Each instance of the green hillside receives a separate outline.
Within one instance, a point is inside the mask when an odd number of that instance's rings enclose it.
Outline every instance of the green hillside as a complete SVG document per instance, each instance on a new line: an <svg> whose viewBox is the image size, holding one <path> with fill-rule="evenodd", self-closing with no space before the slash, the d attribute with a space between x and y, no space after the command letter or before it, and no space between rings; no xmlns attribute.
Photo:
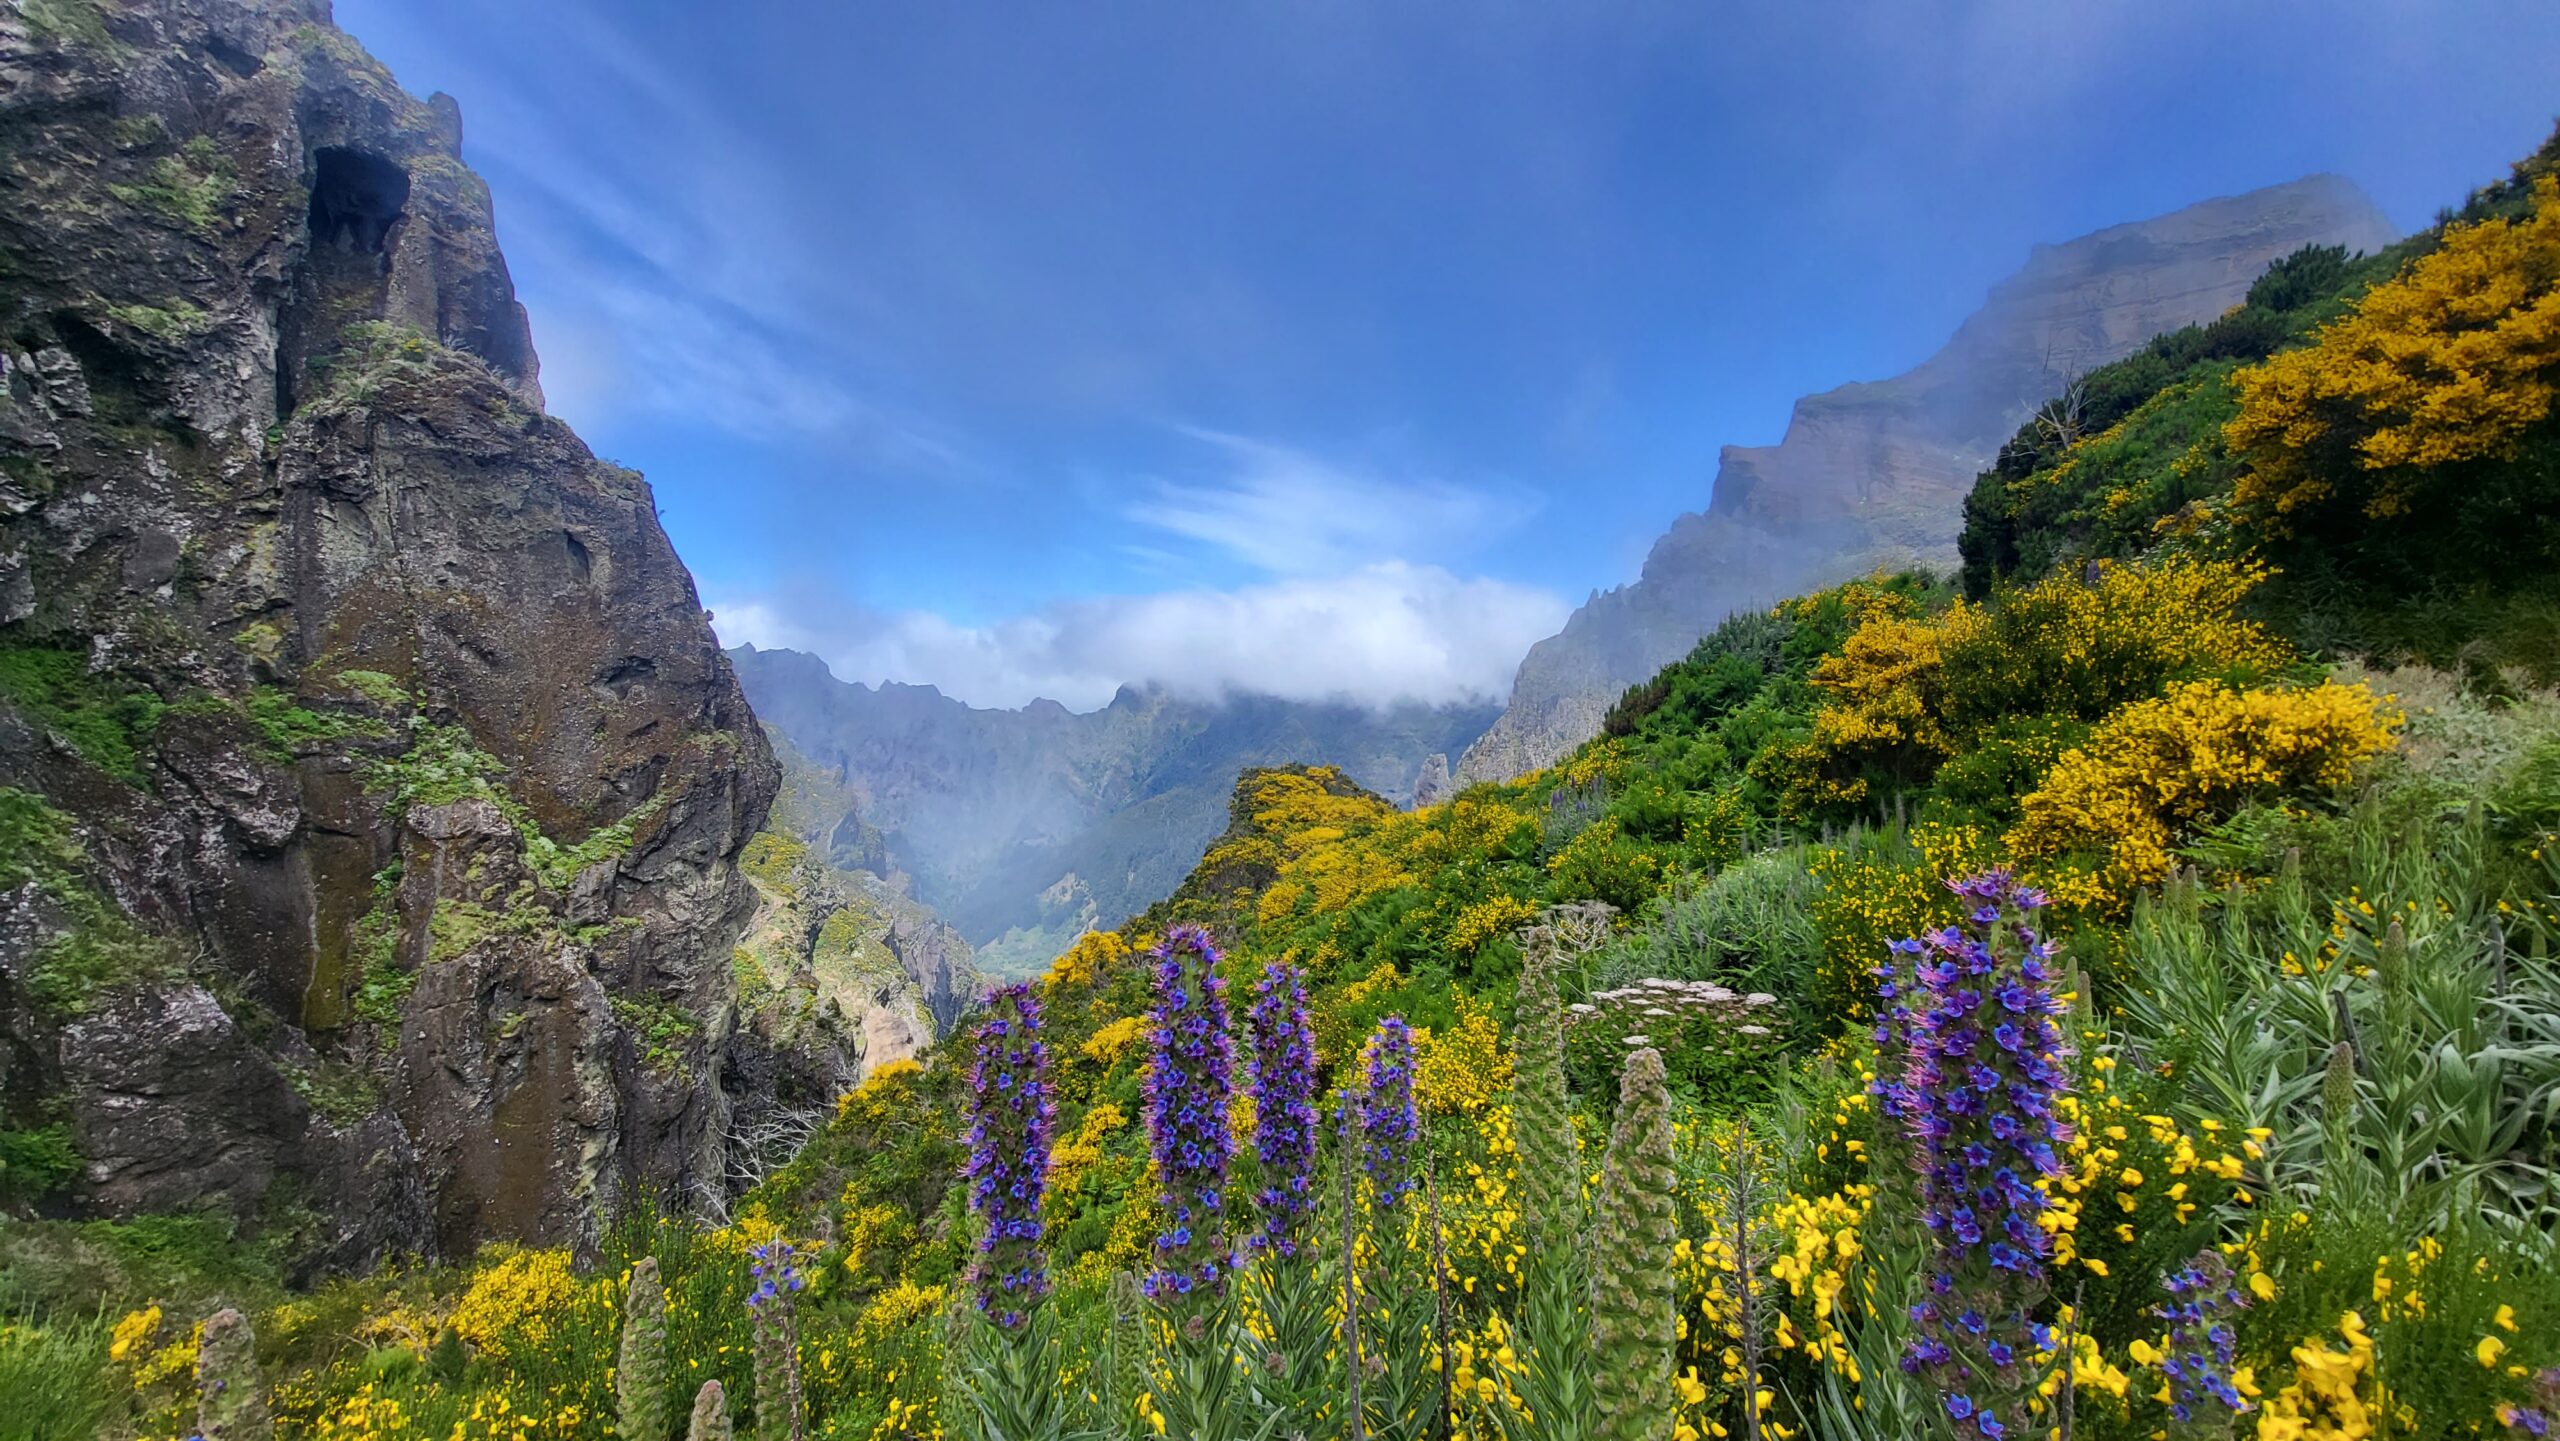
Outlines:
<svg viewBox="0 0 2560 1441"><path fill-rule="evenodd" d="M799 1388L818 1436L1187 1435L1346 1434L1355 1375L1365 1437L1992 1437L1991 1396L2015 1436L2443 1437L2529 1433L2560 1391L2560 699L2553 556L2560 535L2560 133L2514 175L2385 256L2303 251L2269 271L2240 310L2094 373L2019 431L1968 500L1963 576L1876 575L1732 619L1611 711L1604 734L1552 769L1408 813L1320 765L1254 770L1237 782L1226 830L1175 892L1118 930L1084 934L1035 983L1053 1112L1040 1245L1005 1252L1056 1284L1023 1348L952 1318L988 1285L967 1177L972 1071L1029 1065L964 1031L845 1094L827 1128L716 1226L634 1217L583 1254L493 1251L477 1268L383 1275L299 1296L142 1265L131 1227L3 1234L41 1323L0 1332L0 1391L81 1337L116 1336L111 1410L182 1435L181 1314L218 1294L252 1304L282 1415L311 1436L611 1435L626 1265L654 1254L681 1397L716 1375L743 1414L778 1415L778 1368L758 1362L748 1246L796 1245ZM1370 1366L1352 1372L1330 1302L1280 1297L1288 1267L1254 1261L1240 1333L1175 1300L1138 1312L1122 1278L1268 1218L1267 1177L1242 1140L1223 1215L1180 1221L1157 1197L1193 1184L1150 1150L1151 1008L1196 1015L1199 978L1149 952L1189 925L1215 936L1235 1010L1283 966L1304 972L1320 1087L1382 1091L1408 1022L1427 1186L1400 1202L1372 1133L1344 1192L1322 1168L1308 1276L1357 1258ZM2005 1254L1969 1260L1976 1193L1946 1181L1920 1116L1981 1106L1929 1065L1910 997L1935 982L1894 943L1967 925L2060 1012L2023 1066L2049 1162ZM1962 1385L1914 1354L1968 1328L1993 1361ZM954 1386L1040 1399L1044 1430L1005 1431ZM1933 1271L2007 1309L1914 1317ZM2029 912L2054 952L2028 968L2008 928ZM1571 1115L1548 1115L1539 1080L1559 1065ZM1248 1337L1198 1375L1204 1335ZM2009 880L1960 895L1946 881L1997 869ZM1212 1095L1210 1125L1261 1119Z"/></svg>

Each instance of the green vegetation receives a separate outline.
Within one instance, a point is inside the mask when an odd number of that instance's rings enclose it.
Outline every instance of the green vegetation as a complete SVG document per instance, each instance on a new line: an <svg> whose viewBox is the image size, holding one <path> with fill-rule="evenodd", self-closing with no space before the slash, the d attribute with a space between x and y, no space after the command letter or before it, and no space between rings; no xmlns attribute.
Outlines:
<svg viewBox="0 0 2560 1441"><path fill-rule="evenodd" d="M2092 376L2013 439L1970 503L1963 591L1925 574L1868 577L1731 621L1612 709L1603 735L1549 771L1402 813L1323 766L1256 770L1239 781L1229 826L1174 895L1117 931L1083 935L1035 983L1054 1124L1035 1236L1002 1238L1056 1281L1009 1374L1078 1435L1250 1437L1220 1424L1284 1375L1327 1378L1315 1431L1397 1438L2072 1436L2097 1441L2252 1432L2264 1441L2449 1438L2534 1430L2560 1359L2560 711L2528 626L2551 568L2487 562L2485 538L2543 557L2560 361L2538 331L2560 281L2560 185L2549 149L2446 226L2376 259L2309 250L2272 269L2239 311ZM551 1418L550 1434L608 1434L625 1265L655 1258L675 1397L711 1379L768 1435L803 1420L771 1365L780 1322L748 1320L752 1245L797 1246L800 1392L820 1436L975 1434L943 1354L982 1244L970 1207L971 1052L946 1043L925 1064L880 1067L719 1225L627 1218L583 1271L566 1251L493 1250L468 1267L383 1272L262 1314L287 1426L437 1435L496 1409ZM1222 1181L1213 1227L1263 1219L1259 1161L1203 1181L1215 1140L1160 1158L1145 1125L1158 1000L1192 1024L1211 988L1152 951L1177 923L1214 928L1232 993L1288 966L1304 972L1314 1062L1333 1088L1409 1087L1419 1112L1417 1203L1395 1210L1406 1157L1333 1148L1309 1185L1340 1208L1308 1248L1328 1299L1301 1356L1197 1300L1133 1316L1128 1277L1217 1243L1159 1211ZM502 794L497 765L458 732L425 725L374 777L396 806ZM132 1311L100 1407L157 1406L162 1316ZM615 1000L650 1065L678 1065L696 1023L666 1001ZM772 898L808 900L804 847L773 837L749 849L748 873ZM21 808L17 853L70 865L60 817ZM439 907L438 954L514 920L486 907ZM1246 1119L1214 1094L1194 1133ZM1930 1349L1950 1340L1981 1364L1963 1376Z"/></svg>
<svg viewBox="0 0 2560 1441"><path fill-rule="evenodd" d="M29 993L60 1016L79 1015L104 991L175 974L176 964L165 943L147 933L99 893L84 873L88 860L75 839L71 819L36 795L0 785L0 894L28 888L51 910L61 932L38 949L24 979Z"/></svg>
<svg viewBox="0 0 2560 1441"><path fill-rule="evenodd" d="M141 755L166 706L148 689L121 683L111 674L92 673L83 654L69 649L0 645L0 698L16 708L31 725L62 738L74 751L95 768L137 786L149 783Z"/></svg>
<svg viewBox="0 0 2560 1441"><path fill-rule="evenodd" d="M610 1003L616 1019L632 1034L645 1064L664 1076L680 1073L687 1059L688 1043L698 1030L697 1022L679 1005L663 998L615 996Z"/></svg>
<svg viewBox="0 0 2560 1441"><path fill-rule="evenodd" d="M414 699L403 685L393 677L380 672L358 669L337 671L331 679L333 684L352 692L361 698L384 709L404 712L414 706Z"/></svg>
<svg viewBox="0 0 2560 1441"><path fill-rule="evenodd" d="M21 0L19 10L33 35L41 40L100 49L115 49L118 44L107 29L99 0Z"/></svg>
<svg viewBox="0 0 2560 1441"><path fill-rule="evenodd" d="M401 870L396 862L374 876L374 901L355 928L352 951L360 981L351 1008L358 1019L395 1031L400 1022L402 1004L416 985L417 973L400 967L397 952L399 930L396 909L396 890Z"/></svg>
<svg viewBox="0 0 2560 1441"><path fill-rule="evenodd" d="M315 711L299 703L291 694L274 687L262 687L250 694L243 708L263 740L271 758L286 763L304 752L352 737L384 735L383 725L372 718Z"/></svg>
<svg viewBox="0 0 2560 1441"><path fill-rule="evenodd" d="M380 1109L383 1096L373 1079L359 1067L326 1061L287 1069L286 1078L296 1093L316 1111L333 1120L346 1124L361 1121Z"/></svg>
<svg viewBox="0 0 2560 1441"><path fill-rule="evenodd" d="M200 308L182 300L167 307L128 304L108 307L106 313L120 323L164 341L180 340L195 332L204 322L205 314Z"/></svg>
<svg viewBox="0 0 2560 1441"><path fill-rule="evenodd" d="M0 1129L0 1202L23 1203L65 1190L80 1176L83 1163L67 1123L57 1122L30 1129Z"/></svg>
<svg viewBox="0 0 2560 1441"><path fill-rule="evenodd" d="M2560 132L2502 182L2479 192L2445 225L2366 258L2317 247L2287 258L2254 285L2244 306L2208 325L2161 337L2137 355L2083 377L2071 427L2032 424L2011 441L1968 498L1962 543L1967 594L2096 559L2169 549L2202 555L2248 555L2274 568L2258 609L2314 652L2465 668L2476 683L2495 685L2500 666L2519 666L2545 684L2560 677L2559 521L2546 501L2560 468L2560 421L2549 406L2547 323L2536 320L2560 257Z"/></svg>
<svg viewBox="0 0 2560 1441"><path fill-rule="evenodd" d="M523 842L525 862L545 888L564 890L587 868L620 858L630 850L636 830L664 805L664 797L654 795L617 821L600 827L575 844L564 845L544 833L526 806L503 787L504 763L480 748L465 728L411 719L411 748L396 757L372 762L366 773L367 788L388 796L386 810L396 816L417 805L439 806L474 797L490 802L509 820Z"/></svg>
<svg viewBox="0 0 2560 1441"><path fill-rule="evenodd" d="M215 232L223 204L232 197L237 181L228 159L220 154L211 138L200 135L189 140L177 154L157 158L143 183L108 187L119 200L151 211L180 228L205 236Z"/></svg>

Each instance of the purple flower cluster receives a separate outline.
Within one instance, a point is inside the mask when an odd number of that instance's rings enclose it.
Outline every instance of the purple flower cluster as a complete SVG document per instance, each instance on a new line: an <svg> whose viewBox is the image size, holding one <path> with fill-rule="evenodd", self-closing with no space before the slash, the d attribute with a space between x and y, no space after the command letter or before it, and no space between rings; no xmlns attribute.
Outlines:
<svg viewBox="0 0 2560 1441"><path fill-rule="evenodd" d="M2232 1415L2250 1409L2230 1379L2237 1338L2227 1316L2248 1303L2234 1284L2229 1265L2218 1252L2208 1250L2163 1278L2161 1283L2172 1299L2153 1308L2152 1314L2169 1323L2168 1346L2159 1366L2169 1379L2171 1416L2179 1423L2191 1422L2207 1398Z"/></svg>
<svg viewBox="0 0 2560 1441"><path fill-rule="evenodd" d="M1160 1201L1165 1228L1155 1239L1155 1265L1143 1282L1146 1295L1176 1309L1215 1298L1224 1288L1229 1260L1224 1231L1224 1195L1231 1151L1228 1110L1232 1094L1232 1043L1223 980L1214 973L1220 957L1205 930L1181 925L1172 929L1155 951L1157 994L1145 1096L1150 1141L1161 1184Z"/></svg>
<svg viewBox="0 0 2560 1441"><path fill-rule="evenodd" d="M1388 1016L1379 1022L1368 1048L1366 1093L1361 1102L1363 1164L1381 1210L1392 1209L1415 1188L1413 1161L1418 1129L1413 1093L1416 1052L1411 1028L1400 1016Z"/></svg>
<svg viewBox="0 0 2560 1441"><path fill-rule="evenodd" d="M1317 1119L1313 1103L1316 1075L1315 1054L1309 1025L1303 972L1293 965L1272 964L1258 985L1247 1018L1252 1057L1250 1091L1255 1111L1255 1145L1264 1185L1257 1198L1261 1221L1259 1245L1281 1259L1298 1255L1305 1225L1315 1206L1312 1178L1317 1146Z"/></svg>
<svg viewBox="0 0 2560 1441"><path fill-rule="evenodd" d="M1911 1308L1916 1333L1902 1361L1904 1371L1933 1379L1951 1419L1992 1441L2010 1430L1999 1409L2024 1403L2035 1330L2026 1311L2042 1294L2051 1242L2038 1220L2046 1204L2037 1182L2062 1174L2060 1151L2070 1136L2055 1103L2069 1083L2050 943L2041 940L2025 919L2047 900L2004 868L1948 884L1971 907L1964 923L1894 945L1895 963L1877 970L1884 1009L1874 1032L1891 1072L1872 1087L1884 1114L1899 1122L1911 1144L1925 1225L1934 1249L1927 1297Z"/></svg>
<svg viewBox="0 0 2560 1441"><path fill-rule="evenodd" d="M1016 984L991 991L985 1000L987 1015L977 1028L969 1104L968 1157L962 1174L971 1182L970 1205L986 1226L971 1273L980 1314L1004 1329L1018 1330L1050 1288L1042 1251L1041 1209L1050 1159L1054 1110L1049 1088L1049 1059L1038 998L1030 984Z"/></svg>
<svg viewBox="0 0 2560 1441"><path fill-rule="evenodd" d="M2560 1368L2545 1368L2534 1375L2531 1385L2536 1405L2501 1403L2497 1409L2497 1416L2510 1433L2543 1441L2554 1433L2553 1415L2560 1412Z"/></svg>
<svg viewBox="0 0 2560 1441"><path fill-rule="evenodd" d="M759 1310L804 1289L806 1283L795 1268L794 1248L788 1241L777 1240L750 1247L750 1277L757 1283L747 1299L749 1308Z"/></svg>

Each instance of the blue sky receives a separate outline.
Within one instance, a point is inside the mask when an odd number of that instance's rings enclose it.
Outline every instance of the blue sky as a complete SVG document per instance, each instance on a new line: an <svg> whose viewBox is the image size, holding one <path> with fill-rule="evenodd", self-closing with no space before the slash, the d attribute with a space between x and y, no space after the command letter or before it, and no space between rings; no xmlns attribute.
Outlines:
<svg viewBox="0 0 2560 1441"><path fill-rule="evenodd" d="M2560 108L2560 6L2518 3L1568 3L1534 0L1237 0L1071 5L463 0L339 0L336 16L416 93L454 93L536 336L551 404L603 455L644 470L725 637L815 648L848 679L927 681L979 704L1099 704L1123 681L1373 700L1500 695L1520 654L1590 591L1625 581L1672 516L1707 503L1718 445L1776 440L1796 395L1899 371L1929 354L2032 245L2323 169L2353 177L2408 229L2533 146Z"/></svg>

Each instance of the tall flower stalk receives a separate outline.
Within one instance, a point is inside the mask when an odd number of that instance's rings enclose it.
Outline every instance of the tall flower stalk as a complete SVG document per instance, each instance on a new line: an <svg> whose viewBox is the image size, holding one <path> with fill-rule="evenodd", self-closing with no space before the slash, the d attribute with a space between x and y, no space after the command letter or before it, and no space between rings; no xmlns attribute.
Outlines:
<svg viewBox="0 0 2560 1441"><path fill-rule="evenodd" d="M618 1361L615 1374L618 1408L618 1435L638 1441L664 1441L671 1428L666 1299L656 1258L644 1256L634 1263L627 1284Z"/></svg>
<svg viewBox="0 0 2560 1441"><path fill-rule="evenodd" d="M1366 1090L1362 1100L1362 1160L1374 1202L1383 1218L1394 1215L1416 1186L1414 1167L1419 1128L1412 1089L1417 1056L1411 1027L1399 1016L1389 1016L1379 1021L1366 1054Z"/></svg>
<svg viewBox="0 0 2560 1441"><path fill-rule="evenodd" d="M1030 984L1015 984L990 992L975 1039L975 1056L970 1078L968 1156L963 1175L970 1183L970 1207L984 1227L971 1277L980 1315L1001 1330L1020 1331L1051 1287L1042 1250L1042 1206L1050 1158L1054 1115L1040 1002Z"/></svg>
<svg viewBox="0 0 2560 1441"><path fill-rule="evenodd" d="M1902 1046L1901 1069L1874 1085L1883 1113L1901 1123L1918 1177L1920 1217L1933 1253L1923 1297L1910 1308L1914 1331L1901 1367L1934 1387L1945 1419L1957 1433L1997 1441L2031 1419L2037 1327L2031 1311L2045 1299L2050 1240L2038 1220L2045 1204L2038 1181L2059 1176L2070 1133L2055 1104L2067 1086L2067 1044L2059 1026L2052 944L2040 939L2028 920L2046 899L2004 868L1948 883L1971 906L1964 923L1895 944L1896 962L1879 972L1887 1016L1879 1035Z"/></svg>
<svg viewBox="0 0 2560 1441"><path fill-rule="evenodd" d="M803 1441L805 1434L796 1319L796 1296L806 1285L795 1264L795 1250L790 1243L779 1239L751 1248L750 1277L758 1282L747 1301L753 1317L753 1368L755 1384L755 1441Z"/></svg>
<svg viewBox="0 0 2560 1441"><path fill-rule="evenodd" d="M1381 1441L1417 1441L1431 1431L1439 1412L1432 1344L1438 1302L1427 1269L1428 1246L1416 1245L1416 1232L1425 1222L1415 1201L1421 1133L1413 1093L1416 1053L1412 1029L1400 1016L1380 1020L1365 1050L1363 1090L1359 1097L1360 1161L1368 1187L1371 1266L1361 1279L1368 1312L1362 1323L1370 1342L1371 1374L1363 1392L1369 1406L1368 1432Z"/></svg>
<svg viewBox="0 0 2560 1441"><path fill-rule="evenodd" d="M197 1370L199 1393L198 1436L203 1441L272 1441L274 1426L258 1367L254 1334L249 1320L238 1310L225 1308L206 1320L200 1332Z"/></svg>
<svg viewBox="0 0 2560 1441"><path fill-rule="evenodd" d="M1313 1176L1317 1149L1317 1120L1314 1103L1317 1070L1302 970L1284 962L1271 967L1258 985L1247 1017L1252 1056L1250 1094L1254 1105L1256 1154L1263 1184L1256 1198L1260 1221L1257 1245L1278 1259L1294 1259L1305 1244L1316 1201Z"/></svg>
<svg viewBox="0 0 2560 1441"><path fill-rule="evenodd" d="M1232 1039L1223 979L1215 973L1220 956L1205 930L1176 926L1154 952L1158 1001L1153 1014L1152 1061L1145 1084L1146 1110L1164 1227L1154 1240L1155 1264L1144 1283L1145 1293L1177 1321L1198 1315L1222 1298L1228 1274L1226 1195L1231 1147L1228 1113L1232 1094Z"/></svg>
<svg viewBox="0 0 2560 1441"><path fill-rule="evenodd" d="M1564 1068L1563 1011L1555 975L1560 962L1553 928L1539 925L1523 932L1523 971L1518 984L1513 1049L1513 1105L1520 1180L1531 1236L1534 1262L1559 1260L1579 1249L1582 1179L1580 1149L1571 1119Z"/></svg>
<svg viewBox="0 0 2560 1441"><path fill-rule="evenodd" d="M969 1183L969 1205L983 1228L969 1278L977 1317L951 1348L957 1368L957 1424L992 1441L1035 1441L1060 1434L1067 1423L1055 1354L1041 1304L1051 1289L1044 1256L1042 1211L1051 1153L1054 1112L1041 1004L1032 985L1018 983L991 991L973 1038L965 1176Z"/></svg>
<svg viewBox="0 0 2560 1441"><path fill-rule="evenodd" d="M732 1441L733 1431L726 1404L725 1391L717 1379L705 1382L698 1391L690 1413L686 1441Z"/></svg>
<svg viewBox="0 0 2560 1441"><path fill-rule="evenodd" d="M1591 1314L1593 1392L1598 1409L1592 1433L1604 1441L1659 1441L1671 1435L1674 1416L1672 1366L1677 1327L1674 1252L1677 1239L1673 1137L1665 1070L1659 1053L1648 1047L1633 1052L1622 1069L1621 1093L1598 1192Z"/></svg>
<svg viewBox="0 0 2560 1441"><path fill-rule="evenodd" d="M1587 1316L1587 1249L1583 1226L1583 1160L1567 1095L1562 1007L1557 978L1564 961L1564 931L1550 911L1550 919L1520 932L1524 966L1518 986L1513 1041L1512 1103L1520 1187L1529 1240L1518 1307L1507 1332L1518 1366L1506 1379L1519 1404L1500 1398L1483 1407L1506 1436L1518 1441L1581 1441L1594 1414Z"/></svg>
<svg viewBox="0 0 2560 1441"><path fill-rule="evenodd" d="M1281 1432L1313 1435L1340 1392L1340 1372L1333 1353L1330 1290L1319 1273L1311 1234L1318 1196L1314 1175L1317 1156L1316 1062L1302 970L1282 962L1271 966L1257 985L1247 1016L1256 1157L1262 1182L1256 1198L1259 1220L1245 1277L1256 1319L1248 1365L1264 1410L1281 1416Z"/></svg>
<svg viewBox="0 0 2560 1441"><path fill-rule="evenodd" d="M1142 1284L1157 1313L1158 1374L1166 1382L1159 1406L1169 1436L1219 1438L1234 1434L1233 1413L1240 1409L1246 1362L1228 1303L1232 1258L1228 1242L1229 1111L1233 1096L1233 1043L1219 953L1205 930L1178 925L1154 951L1157 993L1145 1094L1149 1138L1159 1183L1160 1231L1154 1239L1154 1264Z"/></svg>

